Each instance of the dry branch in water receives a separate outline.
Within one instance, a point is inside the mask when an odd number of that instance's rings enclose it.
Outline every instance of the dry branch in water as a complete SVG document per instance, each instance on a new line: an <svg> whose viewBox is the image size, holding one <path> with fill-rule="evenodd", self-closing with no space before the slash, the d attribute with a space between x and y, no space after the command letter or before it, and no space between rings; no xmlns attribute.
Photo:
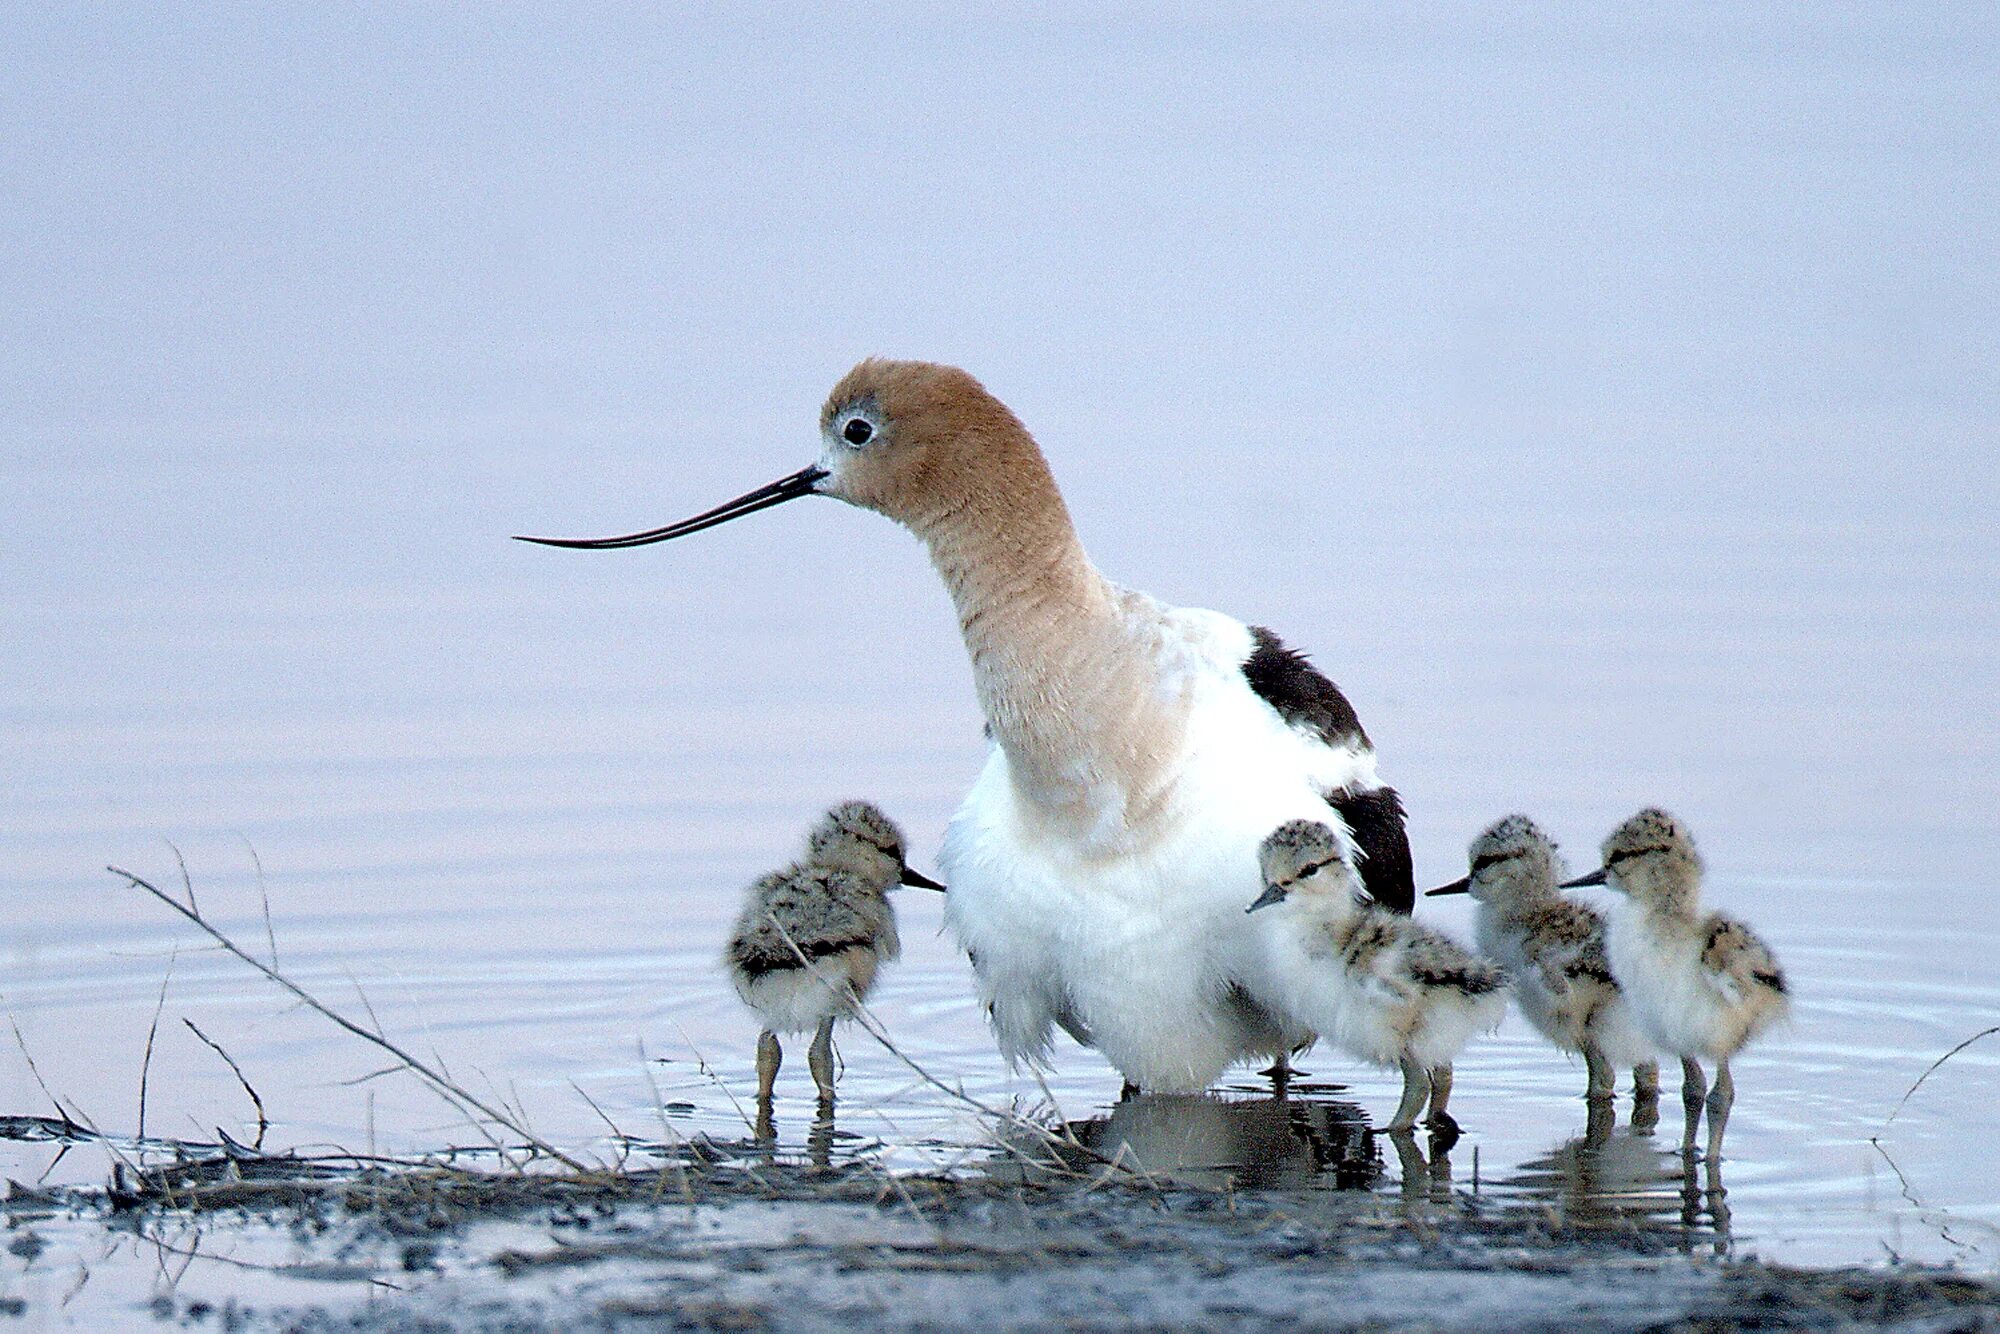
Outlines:
<svg viewBox="0 0 2000 1334"><path fill-rule="evenodd" d="M2000 1024L1977 1032L1960 1042L1933 1062L1917 1079L1904 1094L1883 1124L1884 1131L1895 1120L1910 1099L1930 1076L1954 1056L1981 1039L2000 1032Z"/></svg>
<svg viewBox="0 0 2000 1334"><path fill-rule="evenodd" d="M140 1141L145 1141L150 1065L153 1057L158 1025L164 1008L164 1003L177 955L177 950L170 955L165 974L161 983L155 1009L146 1036L139 1079L138 1100L137 1136Z"/></svg>
<svg viewBox="0 0 2000 1334"><path fill-rule="evenodd" d="M17 1020L10 1015L9 1020L17 1046L35 1083L54 1109L62 1125L66 1130L72 1128L87 1128L63 1106L42 1076L28 1047Z"/></svg>
<svg viewBox="0 0 2000 1334"><path fill-rule="evenodd" d="M264 1104L238 1064L222 1046L206 1034L190 1019L183 1017L183 1023L199 1039L214 1051L228 1065L251 1100L256 1111L258 1120L257 1133L252 1148L261 1150L268 1125Z"/></svg>
<svg viewBox="0 0 2000 1334"><path fill-rule="evenodd" d="M511 1116L487 1104L438 1071L413 1056L379 1032L371 1032L343 1016L268 965L252 956L212 925L198 911L190 894L190 902L184 905L149 882L113 865L105 869L148 893L204 932L226 951L245 962L307 1006L345 1030L381 1048L444 1095L521 1138L528 1146L578 1173L589 1173L589 1167L539 1137Z"/></svg>
<svg viewBox="0 0 2000 1334"><path fill-rule="evenodd" d="M114 866L105 869L155 898L203 932L222 949L255 969L306 1007L388 1054L396 1063L393 1069L410 1071L471 1117L473 1126L486 1135L485 1122L503 1128L538 1153L585 1177L599 1172L546 1141L527 1128L524 1117L483 1100L452 1079L439 1062L422 1061L386 1036L372 1008L368 1006L373 1031L340 1013L277 970L275 938L269 927L268 900L265 909L266 934L273 964L259 960L209 922L191 893L184 903L143 878ZM925 1084L994 1124L1025 1132L1048 1149L1057 1150L1054 1162L1043 1161L1003 1135L994 1135L997 1145L1035 1167L1064 1174L1061 1150L1080 1151L1103 1167L1099 1183L1114 1176L1149 1182L1147 1175L1084 1147L1071 1134L1055 1132L1016 1112L992 1106L937 1077L897 1046L877 1017L856 997L854 1017L863 1030ZM268 1124L262 1101L232 1056L185 1018L188 1027L229 1065L257 1109L259 1147ZM808 970L819 975L818 962L808 959L780 926L780 932Z"/></svg>

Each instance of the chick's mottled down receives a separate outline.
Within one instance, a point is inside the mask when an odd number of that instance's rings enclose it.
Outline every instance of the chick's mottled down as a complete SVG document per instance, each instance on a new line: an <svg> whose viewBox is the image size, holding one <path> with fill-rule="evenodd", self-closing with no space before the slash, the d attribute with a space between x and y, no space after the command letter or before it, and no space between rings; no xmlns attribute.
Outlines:
<svg viewBox="0 0 2000 1334"><path fill-rule="evenodd" d="M879 809L865 802L847 802L830 810L809 834L806 859L754 881L724 953L724 963L739 996L764 1022L759 1047L760 1103L766 1106L781 1057L776 1035L815 1031L809 1060L823 1100L832 1100L831 1030L836 1019L851 1017L873 986L881 965L898 957L900 944L888 891L899 883L942 888L907 866L902 832Z"/></svg>
<svg viewBox="0 0 2000 1334"><path fill-rule="evenodd" d="M1611 967L1640 1027L1661 1049L1682 1058L1683 1099L1687 1114L1686 1143L1691 1150L1704 1101L1709 1121L1708 1155L1717 1161L1735 1089L1728 1062L1749 1042L1789 1014L1789 986L1772 950L1745 923L1724 914L1701 912L1702 863L1686 825L1669 812L1649 807L1624 822L1604 841L1602 868L1568 885L1606 884L1627 899L1612 915L1606 944ZM1716 1065L1715 1086L1704 1095L1704 1060Z"/></svg>
<svg viewBox="0 0 2000 1334"><path fill-rule="evenodd" d="M753 884L730 941L726 958L737 992L774 1033L796 1033L814 1029L826 1016L848 1017L872 987L879 966L898 957L900 946L891 905L880 886L847 870L804 864L766 875Z"/></svg>
<svg viewBox="0 0 2000 1334"><path fill-rule="evenodd" d="M1433 896L1468 892L1478 905L1475 924L1478 949L1512 974L1517 1005L1532 1025L1560 1049L1584 1056L1588 1071L1587 1097L1604 1100L1612 1095L1618 1066L1633 1067L1635 1089L1643 1099L1657 1094L1658 1071L1654 1047L1638 1029L1608 961L1605 918L1588 904L1564 897L1558 887L1565 874L1554 843L1528 816L1512 815L1490 825L1469 846L1470 873L1465 878L1429 892Z"/></svg>
<svg viewBox="0 0 2000 1334"><path fill-rule="evenodd" d="M1432 1125L1452 1129L1447 1109L1454 1060L1474 1035L1493 1030L1505 1015L1507 974L1438 931L1375 904L1362 887L1350 846L1323 822L1295 820L1279 827L1262 843L1259 860L1267 889L1250 910L1276 909L1266 917L1265 940L1289 1015L1359 1058L1403 1070L1405 1093L1388 1128L1407 1130L1428 1097Z"/></svg>

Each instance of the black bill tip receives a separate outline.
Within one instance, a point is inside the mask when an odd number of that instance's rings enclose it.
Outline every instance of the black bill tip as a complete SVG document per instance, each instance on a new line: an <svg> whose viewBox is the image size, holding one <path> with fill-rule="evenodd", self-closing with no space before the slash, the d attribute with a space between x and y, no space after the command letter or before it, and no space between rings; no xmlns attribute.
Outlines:
<svg viewBox="0 0 2000 1334"><path fill-rule="evenodd" d="M947 886L939 882L906 865L901 870L900 883L905 886L947 892Z"/></svg>
<svg viewBox="0 0 2000 1334"><path fill-rule="evenodd" d="M1425 896L1430 897L1464 894L1469 893L1470 877L1468 876L1430 890L1426 891Z"/></svg>
<svg viewBox="0 0 2000 1334"><path fill-rule="evenodd" d="M585 539L552 538L516 535L514 540L561 548L596 550L619 549L646 545L694 533L744 515L816 492L817 483L830 474L815 464L701 513L665 527L612 537Z"/></svg>
<svg viewBox="0 0 2000 1334"><path fill-rule="evenodd" d="M1261 896L1245 909L1246 914L1251 913L1280 902L1286 897L1286 891L1278 886L1272 885L1266 887Z"/></svg>
<svg viewBox="0 0 2000 1334"><path fill-rule="evenodd" d="M1559 887L1564 889L1605 885L1607 880L1607 870L1601 867L1596 870L1587 874L1561 883Z"/></svg>

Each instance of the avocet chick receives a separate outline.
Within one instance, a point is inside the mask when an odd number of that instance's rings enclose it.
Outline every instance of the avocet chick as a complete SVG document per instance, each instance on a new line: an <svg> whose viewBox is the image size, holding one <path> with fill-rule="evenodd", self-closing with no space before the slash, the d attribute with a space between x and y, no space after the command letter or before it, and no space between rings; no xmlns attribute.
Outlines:
<svg viewBox="0 0 2000 1334"><path fill-rule="evenodd" d="M1271 972L1287 1010L1296 1018L1351 1054L1385 1067L1401 1067L1404 1092L1388 1130L1409 1130L1428 1097L1430 1126L1447 1133L1457 1130L1446 1109L1452 1082L1452 1063L1473 1035L1497 1028L1506 1011L1506 974L1437 931L1377 905L1362 887L1350 846L1322 822L1300 820L1280 825L1259 849L1265 890L1247 911L1279 907L1265 933Z"/></svg>
<svg viewBox="0 0 2000 1334"><path fill-rule="evenodd" d="M1638 1029L1609 965L1604 917L1589 905L1563 897L1557 886L1565 874L1555 845L1528 816L1511 815L1486 828L1469 846L1469 876L1428 892L1428 896L1469 893L1478 905L1475 929L1478 950L1510 972L1517 1004L1529 1023L1562 1050L1583 1055L1588 1073L1587 1100L1598 1101L1613 1097L1618 1066L1631 1066L1636 1097L1648 1102L1658 1095L1658 1064L1655 1050Z"/></svg>
<svg viewBox="0 0 2000 1334"><path fill-rule="evenodd" d="M941 890L945 887L908 867L902 831L873 804L855 801L833 807L810 832L805 860L753 882L725 953L725 963L738 995L765 1023L757 1047L760 1119L767 1124L773 1084L783 1058L778 1035L817 1030L807 1058L824 1107L834 1099L832 1031L836 1019L851 1017L872 986L880 965L897 957L900 945L888 890L898 884Z"/></svg>
<svg viewBox="0 0 2000 1334"><path fill-rule="evenodd" d="M1607 936L1608 961L1640 1027L1660 1048L1681 1057L1687 1148L1692 1149L1705 1094L1701 1060L1716 1065L1715 1085L1707 1094L1709 1162L1716 1164L1734 1093L1728 1061L1759 1033L1789 1013L1785 978L1771 950L1743 923L1719 913L1701 914L1699 898L1703 867L1688 829L1669 812L1649 807L1622 823L1603 843L1604 866L1563 886L1607 885L1630 900L1612 913Z"/></svg>

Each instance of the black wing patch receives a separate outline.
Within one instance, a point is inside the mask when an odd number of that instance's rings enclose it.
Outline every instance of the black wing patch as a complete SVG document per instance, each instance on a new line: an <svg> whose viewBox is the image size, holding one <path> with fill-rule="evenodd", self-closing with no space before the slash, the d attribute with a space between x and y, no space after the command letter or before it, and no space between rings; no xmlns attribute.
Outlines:
<svg viewBox="0 0 2000 1334"><path fill-rule="evenodd" d="M1269 628L1252 626L1254 650L1241 669L1250 688L1292 726L1308 729L1330 746L1373 748L1354 708L1342 692L1301 653L1288 647ZM1388 787L1367 791L1330 793L1328 800L1346 824L1363 858L1359 867L1364 887L1379 904L1406 915L1412 911L1415 894L1412 861L1404 825L1404 808L1397 793Z"/></svg>
<svg viewBox="0 0 2000 1334"><path fill-rule="evenodd" d="M1330 746L1344 746L1356 743L1365 748L1371 746L1355 710L1336 685L1309 662L1305 655L1286 646L1272 631L1263 627L1250 627L1255 647L1242 669L1249 687L1293 726L1309 728Z"/></svg>
<svg viewBox="0 0 2000 1334"><path fill-rule="evenodd" d="M1357 793L1342 791L1329 795L1328 800L1346 824L1362 857L1357 866L1364 887L1377 903L1400 914L1411 914L1415 896L1412 858L1405 829L1403 804L1395 788L1384 787Z"/></svg>
<svg viewBox="0 0 2000 1334"><path fill-rule="evenodd" d="M737 940L731 947L731 959L746 976L755 979L770 973L804 968L807 964L799 957L815 962L850 948L871 946L874 942L864 936L831 940L800 942L797 952L785 944L748 939Z"/></svg>
<svg viewBox="0 0 2000 1334"><path fill-rule="evenodd" d="M1469 995L1488 995L1505 985L1505 975L1498 970L1479 961L1474 961L1462 966L1442 966L1418 961L1413 967L1413 975L1425 985L1450 987Z"/></svg>
<svg viewBox="0 0 2000 1334"><path fill-rule="evenodd" d="M1617 987L1616 980L1605 962L1596 953L1592 952L1569 963L1561 969L1563 976L1574 979L1585 979Z"/></svg>

